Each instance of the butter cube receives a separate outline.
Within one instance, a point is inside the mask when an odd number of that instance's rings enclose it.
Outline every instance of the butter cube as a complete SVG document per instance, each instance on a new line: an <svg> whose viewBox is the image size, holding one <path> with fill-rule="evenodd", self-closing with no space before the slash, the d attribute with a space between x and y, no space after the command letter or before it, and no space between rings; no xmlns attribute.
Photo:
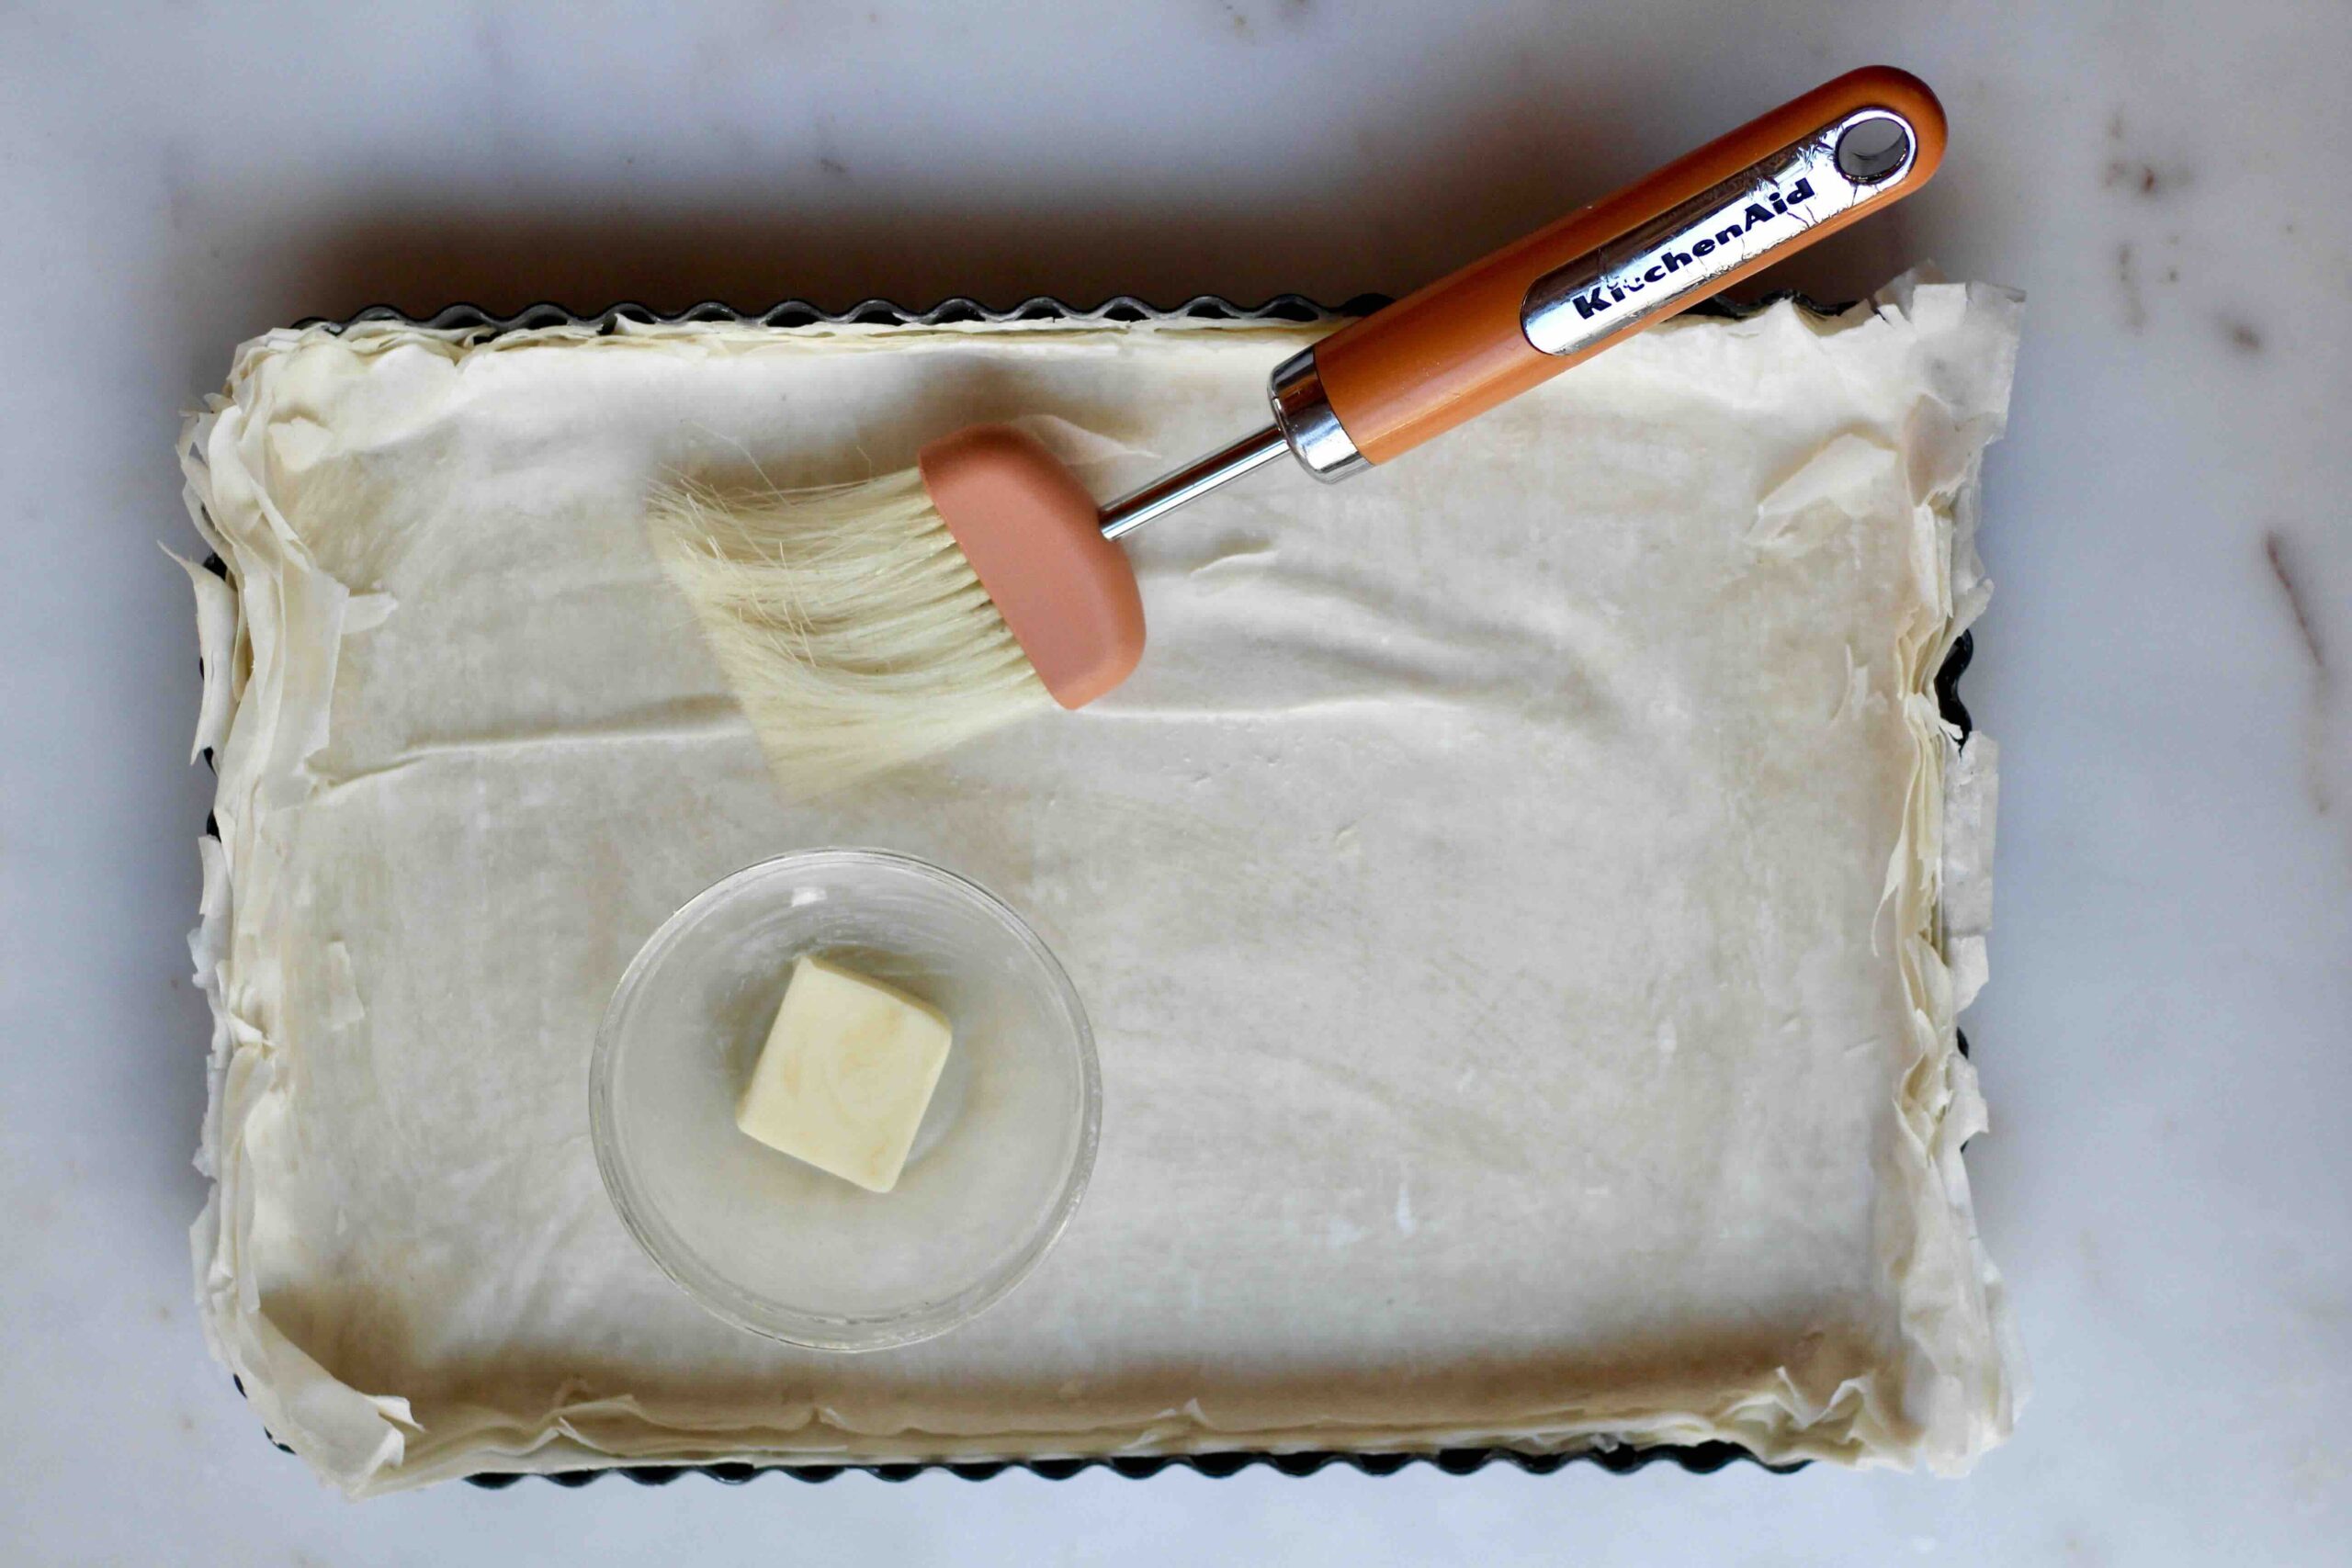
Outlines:
<svg viewBox="0 0 2352 1568"><path fill-rule="evenodd" d="M940 1011L899 991L820 958L805 956L797 960L771 1032L737 1105L738 1128L765 1145L875 1192L894 1189L952 1044L952 1026Z"/></svg>

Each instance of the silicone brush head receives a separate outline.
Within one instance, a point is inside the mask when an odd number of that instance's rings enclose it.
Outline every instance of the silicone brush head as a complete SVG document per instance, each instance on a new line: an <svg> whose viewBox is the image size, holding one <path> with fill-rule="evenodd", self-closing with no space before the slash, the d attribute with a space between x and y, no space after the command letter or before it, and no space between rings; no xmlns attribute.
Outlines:
<svg viewBox="0 0 2352 1568"><path fill-rule="evenodd" d="M1065 708L1078 708L1119 685L1136 666L1144 643L1144 623L1137 584L1124 552L1102 535L1097 507L1089 491L1041 442L1011 425L973 426L927 446L918 457L926 492L987 593L1052 697Z"/></svg>
<svg viewBox="0 0 2352 1568"><path fill-rule="evenodd" d="M786 796L807 799L954 747L1056 704L1074 708L1113 688L1136 666L1144 639L1139 593L1122 553L1100 534L1093 502L1073 474L1036 440L1007 426L978 426L925 447L916 470L810 490L724 492L702 484L671 485L652 498L652 535L664 569L689 603Z"/></svg>

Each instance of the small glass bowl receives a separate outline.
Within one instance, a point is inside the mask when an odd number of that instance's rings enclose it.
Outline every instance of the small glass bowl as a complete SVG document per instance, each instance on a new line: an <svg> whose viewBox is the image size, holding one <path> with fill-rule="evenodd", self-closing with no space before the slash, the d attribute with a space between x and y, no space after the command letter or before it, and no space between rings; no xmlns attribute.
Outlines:
<svg viewBox="0 0 2352 1568"><path fill-rule="evenodd" d="M784 855L732 874L686 903L650 937L621 978L598 1034L590 1077L590 1126L601 1176L622 1221L654 1261L705 1308L737 1325L801 1347L854 1352L904 1345L942 1334L997 1302L1037 1265L1078 1208L1098 1145L1101 1089L1092 1036L1080 1000L1050 951L1019 917L975 884L917 859L872 850L828 850ZM776 1010L795 958L820 953L940 1007L955 1027L952 1050L895 1190L871 1193L758 1143L734 1126L734 1106Z"/></svg>

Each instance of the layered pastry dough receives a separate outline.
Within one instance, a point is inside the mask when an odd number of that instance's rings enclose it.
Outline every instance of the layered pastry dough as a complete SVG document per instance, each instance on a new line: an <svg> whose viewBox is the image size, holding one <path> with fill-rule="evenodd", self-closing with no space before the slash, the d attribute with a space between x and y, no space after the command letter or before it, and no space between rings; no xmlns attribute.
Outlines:
<svg viewBox="0 0 2352 1568"><path fill-rule="evenodd" d="M906 466L922 440L972 420L1026 416L1105 493L1259 422L1265 370L1323 328L1160 321L801 329L632 324L480 334L387 323L277 332L250 344L183 442L193 511L226 577L194 569L207 677L198 734L220 773L195 956L217 1018L201 1161L218 1186L193 1235L203 1321L269 1428L339 1486L367 1495L469 1472L671 1461L800 1461L1733 1439L1765 1456L1962 1467L2007 1430L2022 1376L1996 1277L1977 1240L1960 1145L1984 1120L1954 1019L1983 973L1993 751L1939 719L1931 676L1985 593L1971 542L1977 459L2004 418L2018 304L1997 289L1898 281L1879 301L1828 319L1783 302L1743 320L1683 320L1634 341L1431 447L1334 489L1275 468L1137 536L1151 646L1129 685L1080 714L1052 714L848 795L789 808L645 533L644 499L667 477L814 485ZM1105 1109L1092 1190L1058 1248L1006 1304L933 1343L857 1359L791 1351L707 1318L639 1252L605 1202L585 1132L587 1057L609 991L643 937L706 884L767 854L818 844L876 844L932 858L986 884L1035 921L1083 993L1098 1032Z"/></svg>

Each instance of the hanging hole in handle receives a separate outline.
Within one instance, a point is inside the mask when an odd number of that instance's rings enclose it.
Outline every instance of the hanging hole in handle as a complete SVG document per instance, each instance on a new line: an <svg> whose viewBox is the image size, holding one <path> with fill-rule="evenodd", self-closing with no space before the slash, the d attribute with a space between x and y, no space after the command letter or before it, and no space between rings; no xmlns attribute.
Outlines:
<svg viewBox="0 0 2352 1568"><path fill-rule="evenodd" d="M1863 119L1849 127L1838 138L1834 155L1837 168L1849 180L1859 185L1875 184L1890 175L1907 160L1912 147L1908 128L1897 118L1881 116Z"/></svg>

